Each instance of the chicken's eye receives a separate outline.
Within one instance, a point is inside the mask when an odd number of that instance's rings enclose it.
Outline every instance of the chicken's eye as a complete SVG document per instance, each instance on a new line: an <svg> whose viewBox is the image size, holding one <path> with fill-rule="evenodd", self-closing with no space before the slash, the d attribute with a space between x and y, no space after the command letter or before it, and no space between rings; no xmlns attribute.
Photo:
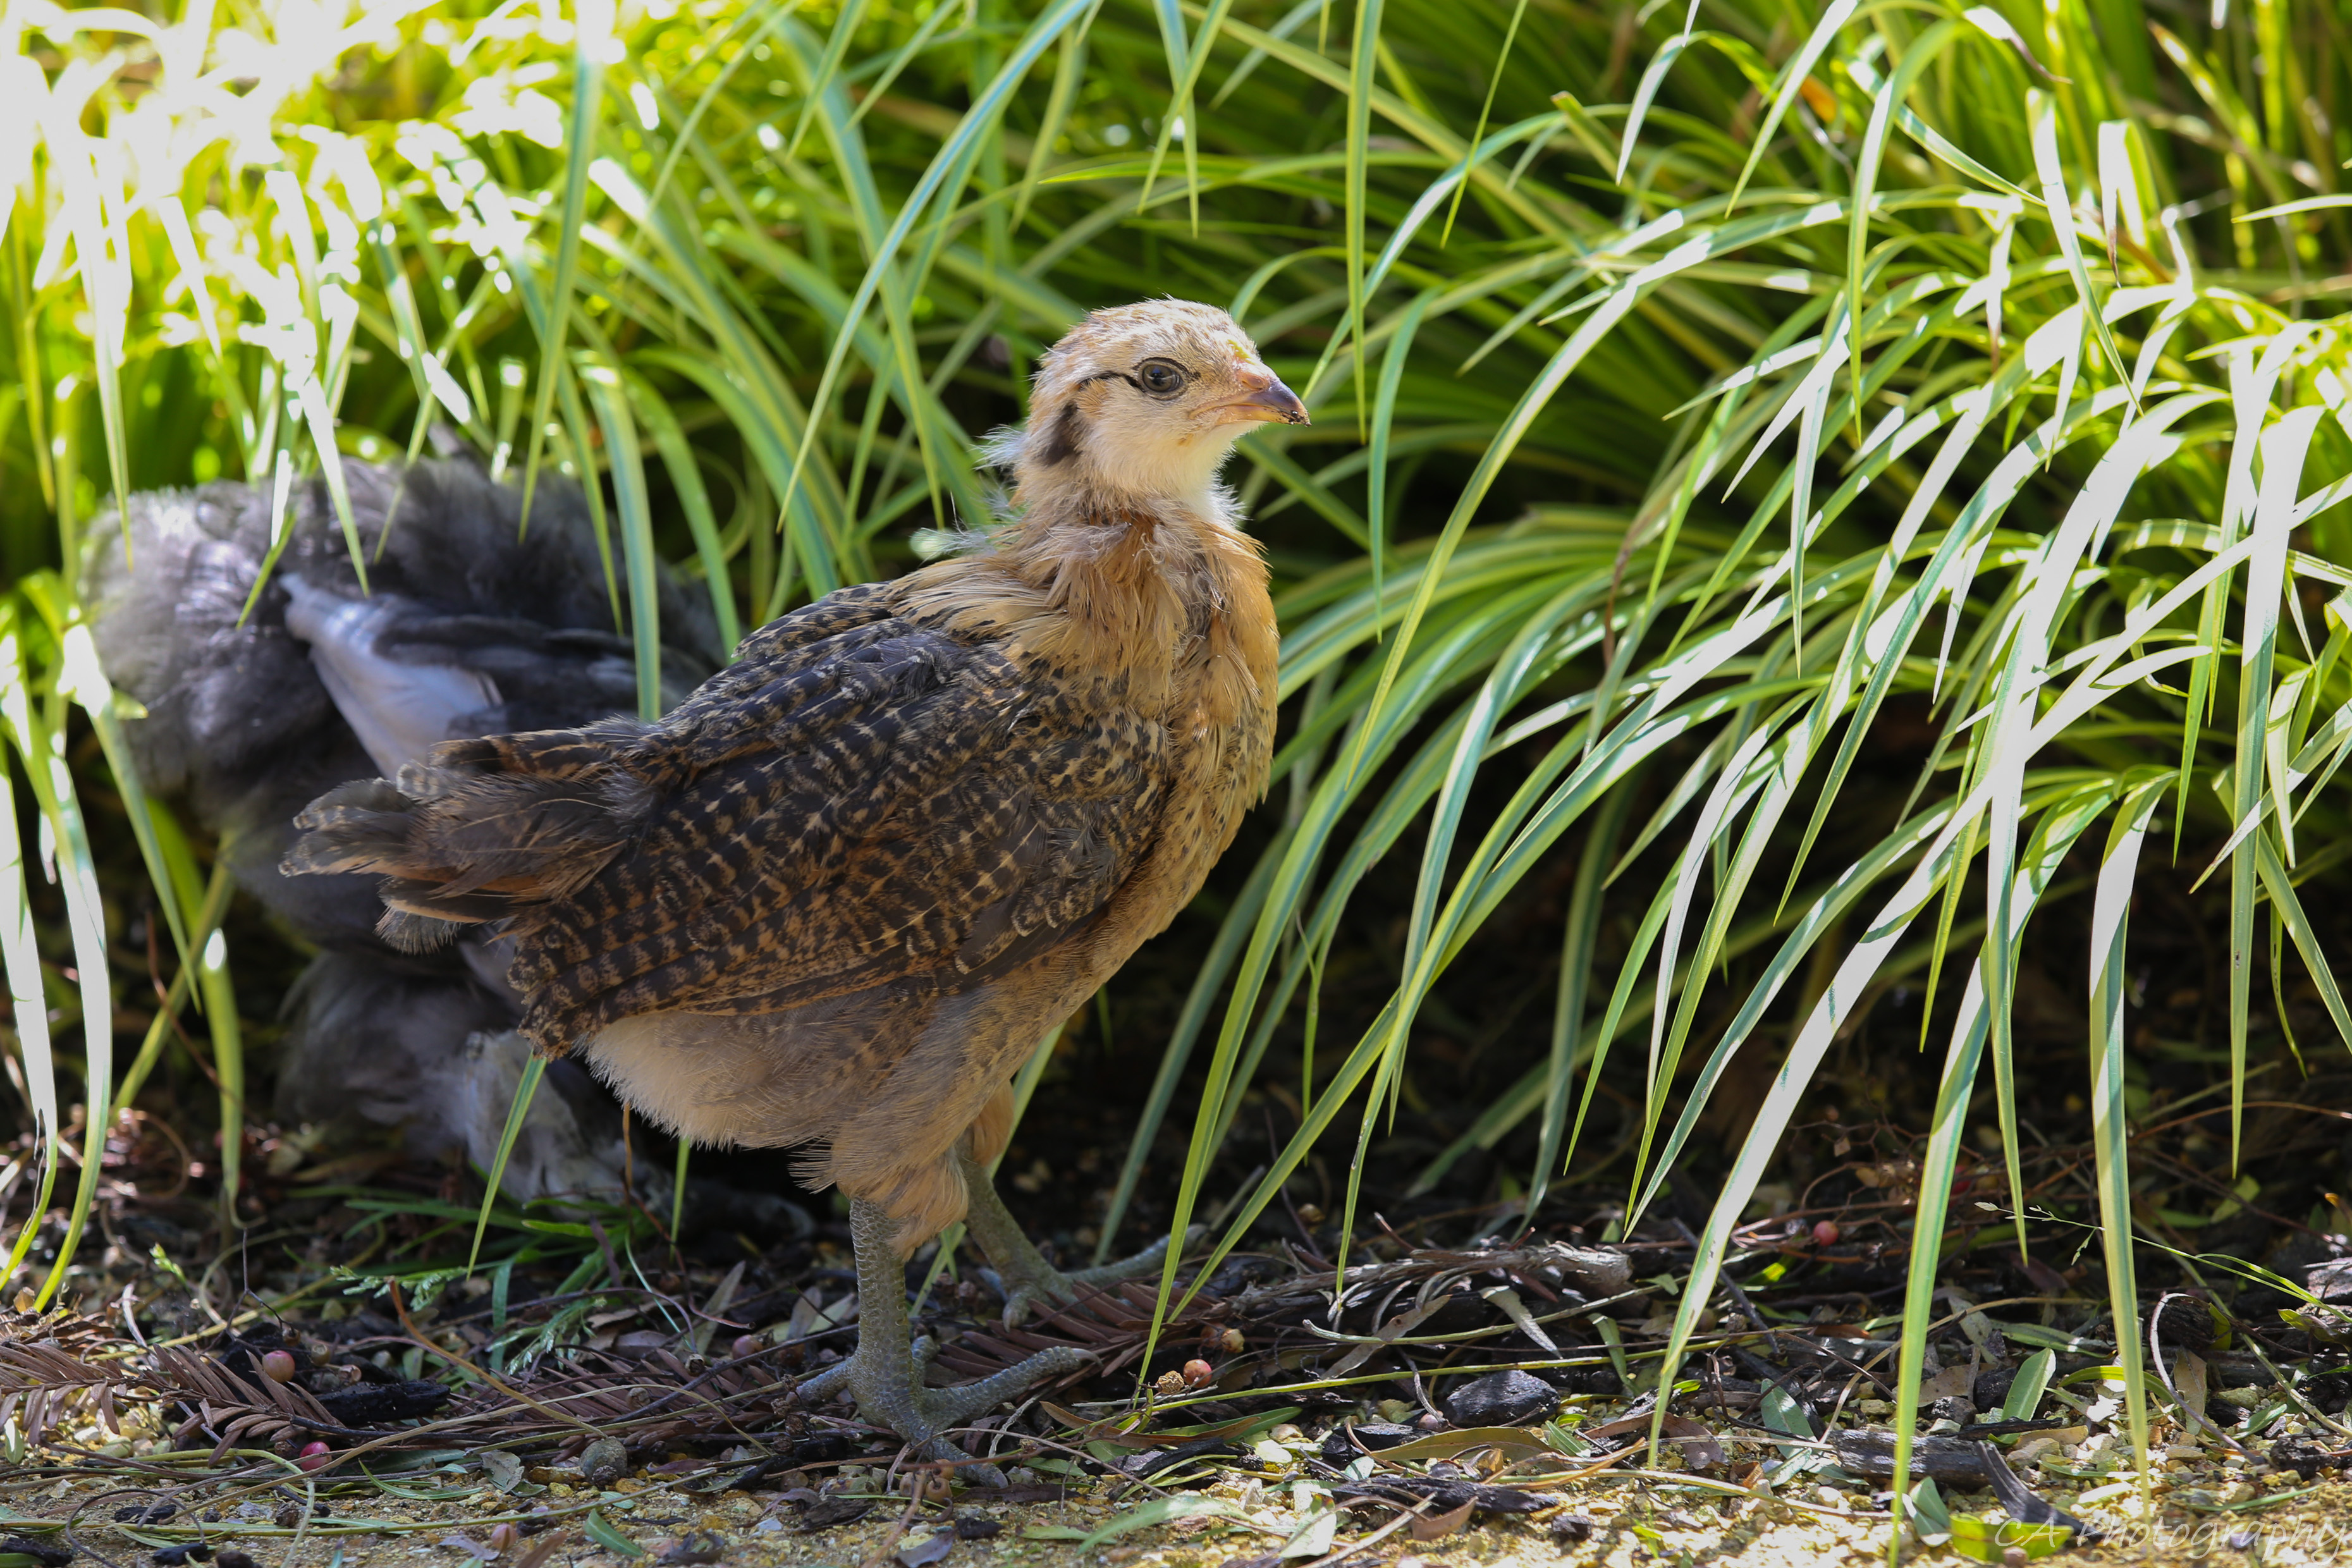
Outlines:
<svg viewBox="0 0 2352 1568"><path fill-rule="evenodd" d="M1136 374L1137 384L1150 395L1160 398L1172 397L1183 389L1189 379L1182 368L1171 361L1163 359L1151 359L1139 365Z"/></svg>

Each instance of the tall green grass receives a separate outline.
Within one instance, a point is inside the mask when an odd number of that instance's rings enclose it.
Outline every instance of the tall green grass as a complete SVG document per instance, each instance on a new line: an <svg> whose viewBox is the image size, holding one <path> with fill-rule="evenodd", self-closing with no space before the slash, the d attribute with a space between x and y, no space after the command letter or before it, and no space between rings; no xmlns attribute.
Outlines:
<svg viewBox="0 0 2352 1568"><path fill-rule="evenodd" d="M37 1118L59 1124L40 994L66 950L29 922L40 866L53 865L87 1018L109 1015L112 980L76 789L121 793L224 1058L231 994L201 868L121 768L60 760L86 714L112 763L114 712L57 566L108 495L221 473L255 479L419 447L434 421L460 428L508 470L597 472L625 586L659 550L707 578L731 634L812 595L901 565L915 531L985 507L968 448L983 423L1016 411L1026 363L1086 307L1172 292L1228 303L1316 410L1315 426L1253 436L1234 475L1276 548L1289 720L1271 805L1281 828L1233 904L1166 1055L1115 1196L1106 1246L1187 1073L1206 1075L1174 1215L1181 1232L1246 1089L1268 1072L1370 868L1419 850L1402 957L1374 1026L1326 1052L1303 1125L1227 1224L1229 1248L1319 1139L1368 1140L1396 1101L1416 1020L1444 972L1538 868L1574 860L1550 1048L1470 1138L1536 1124L1529 1211L1571 1162L1597 1081L1622 1077L1645 1106L1631 1214L1653 1203L1729 1065L1769 1020L1789 1043L1707 1223L1674 1344L1693 1333L1728 1238L1828 1047L1887 974L1924 973L1948 994L1899 1373L1908 1432L1937 1249L1972 1093L1990 1076L2014 1191L2017 958L2051 900L2088 908L2087 1057L2120 1355L2137 1364L2122 1079L2130 897L2140 868L2213 841L2230 909L2229 1049L2241 1079L2259 992L2300 965L2352 1039L2308 898L2339 883L2352 715L2352 455L2344 330L2352 39L2333 8L2280 1L1626 5L1127 0L623 7L195 8L168 22L9 2L0 124L10 373L0 380L0 545L9 570L5 714L42 837L0 875L0 928ZM1898 821L1858 837L1838 810L1887 705L1927 700L1940 730ZM1635 918L1633 950L1612 974L1597 958L1604 909ZM1649 897L1615 873L1658 852L1675 866ZM110 1082L110 1039L81 1030L88 1082ZM1701 1000L1740 956L1722 1022Z"/></svg>

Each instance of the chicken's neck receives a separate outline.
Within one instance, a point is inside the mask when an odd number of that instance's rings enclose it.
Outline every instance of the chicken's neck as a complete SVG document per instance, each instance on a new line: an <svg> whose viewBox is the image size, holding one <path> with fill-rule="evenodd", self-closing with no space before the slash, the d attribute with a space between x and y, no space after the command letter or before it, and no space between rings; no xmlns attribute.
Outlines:
<svg viewBox="0 0 2352 1568"><path fill-rule="evenodd" d="M1087 674L1116 684L1142 707L1162 706L1173 721L1220 726L1262 718L1271 707L1277 647L1264 563L1254 541L1225 518L1223 506L1068 497L1051 508L1023 513L983 549L936 563L905 579L908 611L962 631L994 636L1071 675Z"/></svg>

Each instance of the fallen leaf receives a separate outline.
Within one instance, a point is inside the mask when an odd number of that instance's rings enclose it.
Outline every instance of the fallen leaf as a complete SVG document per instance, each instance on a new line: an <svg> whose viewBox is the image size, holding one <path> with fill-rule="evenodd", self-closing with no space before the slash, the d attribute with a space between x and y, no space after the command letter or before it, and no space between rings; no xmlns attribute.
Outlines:
<svg viewBox="0 0 2352 1568"><path fill-rule="evenodd" d="M1316 1509L1276 1554L1280 1558L1320 1558L1331 1550L1339 1522L1339 1514L1336 1508L1324 1504Z"/></svg>
<svg viewBox="0 0 2352 1568"><path fill-rule="evenodd" d="M1691 1417L1670 1414L1664 1418L1663 1432L1682 1447L1685 1465L1694 1470L1702 1470L1721 1468L1726 1461L1723 1450L1710 1429L1702 1423Z"/></svg>
<svg viewBox="0 0 2352 1568"><path fill-rule="evenodd" d="M1971 1387L1969 1370L1966 1363L1957 1363L1922 1380L1918 1399L1923 1406L1937 1400L1969 1394Z"/></svg>
<svg viewBox="0 0 2352 1568"><path fill-rule="evenodd" d="M1694 1468L1705 1469L1724 1464L1724 1453L1708 1427L1690 1417L1668 1414L1661 1424L1664 1436L1681 1445L1685 1463ZM1652 1426L1653 1415L1645 1414L1621 1418L1580 1430L1580 1435L1589 1439L1599 1439L1638 1432L1646 1435Z"/></svg>
<svg viewBox="0 0 2352 1568"><path fill-rule="evenodd" d="M725 1542L716 1531L701 1531L691 1532L667 1545L657 1556L657 1563L682 1568L695 1568L698 1565L716 1563L724 1556Z"/></svg>
<svg viewBox="0 0 2352 1568"><path fill-rule="evenodd" d="M2020 1552L2029 1560L2053 1555L2073 1544L2073 1532L2064 1527L2003 1521L1990 1521L1965 1515L1953 1516L1948 1547L1962 1557L1989 1563L2006 1563L2011 1552Z"/></svg>
<svg viewBox="0 0 2352 1568"><path fill-rule="evenodd" d="M513 1568L541 1568L569 1544L569 1532L564 1531L553 1531L541 1537L517 1562Z"/></svg>
<svg viewBox="0 0 2352 1568"><path fill-rule="evenodd" d="M800 1528L805 1531L822 1530L855 1521L871 1511L875 1505L871 1500L847 1497L827 1497L810 1506L800 1518Z"/></svg>
<svg viewBox="0 0 2352 1568"><path fill-rule="evenodd" d="M1374 1336L1357 1343L1324 1373L1327 1377L1336 1378L1347 1375L1376 1354L1391 1346L1397 1339L1409 1335L1449 1304L1449 1297L1440 1292L1420 1305L1396 1316L1379 1328Z"/></svg>
<svg viewBox="0 0 2352 1568"><path fill-rule="evenodd" d="M1553 1355L1560 1353L1556 1344L1529 1313L1518 1295L1507 1286L1498 1286L1481 1292L1484 1299L1499 1307L1512 1322L1547 1352Z"/></svg>
<svg viewBox="0 0 2352 1568"><path fill-rule="evenodd" d="M1433 1541L1455 1532L1466 1525L1475 1504L1466 1501L1454 1509L1441 1515L1423 1515L1414 1518L1407 1527L1412 1539L1421 1542Z"/></svg>
<svg viewBox="0 0 2352 1568"><path fill-rule="evenodd" d="M513 1568L540 1568L565 1549L569 1542L569 1532L564 1531L553 1531L541 1537L517 1562Z"/></svg>
<svg viewBox="0 0 2352 1568"><path fill-rule="evenodd" d="M1066 1526L1031 1526L1023 1532L1027 1539L1076 1541L1078 1555L1082 1557L1105 1542L1131 1531L1187 1517L1215 1514L1256 1527L1233 1505L1216 1499L1186 1494L1160 1499L1132 1512L1118 1516L1087 1533Z"/></svg>
<svg viewBox="0 0 2352 1568"><path fill-rule="evenodd" d="M946 1558L953 1549L958 1536L954 1529L937 1529L922 1542L900 1546L895 1554L897 1562L904 1568L925 1568Z"/></svg>
<svg viewBox="0 0 2352 1568"><path fill-rule="evenodd" d="M1215 1424L1152 1428L1147 1426L1120 1430L1114 1421L1094 1422L1047 1401L1040 1401L1040 1407L1066 1426L1077 1429L1087 1443L1099 1442L1138 1449L1167 1446L1171 1440L1184 1441L1211 1438L1233 1438L1266 1430L1300 1414L1301 1406L1286 1406Z"/></svg>
<svg viewBox="0 0 2352 1568"><path fill-rule="evenodd" d="M1479 1448L1493 1448L1517 1454L1549 1454L1554 1452L1535 1432L1522 1428L1496 1426L1466 1428L1436 1434L1376 1451L1381 1461L1450 1459ZM1647 1416L1638 1418L1646 1426Z"/></svg>
<svg viewBox="0 0 2352 1568"><path fill-rule="evenodd" d="M2171 1370L2173 1388L2181 1405L2201 1421L2206 1417L2209 1394L2209 1369L2203 1359L2193 1352L2184 1350L2174 1352Z"/></svg>
<svg viewBox="0 0 2352 1568"><path fill-rule="evenodd" d="M592 1540L607 1550L629 1559L640 1558L646 1555L646 1549L619 1531L604 1518L600 1510L591 1509L583 1521L587 1533Z"/></svg>
<svg viewBox="0 0 2352 1568"><path fill-rule="evenodd" d="M2098 1534L2084 1522L2036 1495L2011 1468L1996 1446L1981 1441L1978 1446L1990 1486L2013 1521L2021 1526L2068 1532L2059 1544L2076 1539L2090 1543ZM2033 1542L2021 1540L2013 1543L2026 1545L2029 1556L2046 1555L2046 1552L2035 1551Z"/></svg>

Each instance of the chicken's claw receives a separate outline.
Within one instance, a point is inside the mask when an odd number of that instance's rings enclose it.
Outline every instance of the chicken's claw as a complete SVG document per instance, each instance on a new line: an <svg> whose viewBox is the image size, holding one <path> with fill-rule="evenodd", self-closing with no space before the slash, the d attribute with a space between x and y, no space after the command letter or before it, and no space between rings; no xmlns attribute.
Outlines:
<svg viewBox="0 0 2352 1568"><path fill-rule="evenodd" d="M970 1197L966 1226L992 1266L983 1273L1003 1300L1003 1323L1016 1328L1034 1307L1067 1305L1087 1291L1160 1272L1168 1246L1165 1237L1131 1257L1109 1264L1065 1272L1049 1264L1027 1237L1003 1203L985 1168L967 1157L963 1168ZM1205 1236L1205 1226L1190 1227L1185 1242L1188 1248Z"/></svg>
<svg viewBox="0 0 2352 1568"><path fill-rule="evenodd" d="M922 1374L940 1347L930 1336L910 1342L902 1269L893 1240L894 1223L877 1205L852 1199L852 1229L860 1279L859 1338L852 1356L799 1383L796 1393L803 1405L848 1392L863 1419L895 1433L908 1443L916 1460L951 1465L959 1478L1001 1488L1005 1479L994 1466L975 1462L946 1435L1019 1395L1038 1383L1077 1370L1094 1359L1077 1347L1049 1348L977 1383L944 1389L926 1388Z"/></svg>

